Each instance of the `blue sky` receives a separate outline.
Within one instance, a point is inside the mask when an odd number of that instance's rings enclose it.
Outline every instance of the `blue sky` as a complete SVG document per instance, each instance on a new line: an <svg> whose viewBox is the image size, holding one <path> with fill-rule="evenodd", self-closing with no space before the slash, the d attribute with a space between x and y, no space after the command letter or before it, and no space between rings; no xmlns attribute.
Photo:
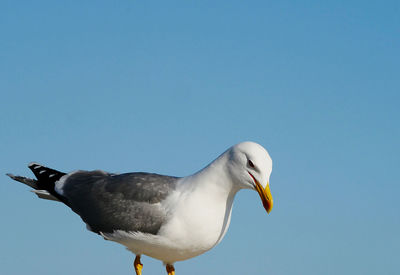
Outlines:
<svg viewBox="0 0 400 275"><path fill-rule="evenodd" d="M176 264L177 274L395 274L399 271L400 221L398 166L400 162L399 125L400 6L398 1L233 1L159 1L155 2L131 1L1 1L0 6L0 121L1 225L0 274L132 274L133 255L118 244L103 241L100 237L87 231L81 219L63 205L37 199L26 186L13 182L4 175L8 172L31 176L26 163L37 161L63 171L101 169L113 172L145 171L181 176L188 175L202 168L230 146L241 141L253 140L267 148L274 162L270 183L275 205L271 214L267 215L256 192L242 191L236 196L230 229L221 244L202 256ZM144 257L144 274L164 274L164 269L160 262Z"/></svg>

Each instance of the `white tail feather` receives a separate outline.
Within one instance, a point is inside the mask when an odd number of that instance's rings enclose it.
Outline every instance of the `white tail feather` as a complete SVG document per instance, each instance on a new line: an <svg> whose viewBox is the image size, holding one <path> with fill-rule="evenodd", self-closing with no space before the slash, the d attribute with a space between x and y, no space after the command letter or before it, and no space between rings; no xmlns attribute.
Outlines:
<svg viewBox="0 0 400 275"><path fill-rule="evenodd" d="M35 193L39 198L48 200L61 201L55 197L48 192L49 191L43 190L31 190L31 192Z"/></svg>

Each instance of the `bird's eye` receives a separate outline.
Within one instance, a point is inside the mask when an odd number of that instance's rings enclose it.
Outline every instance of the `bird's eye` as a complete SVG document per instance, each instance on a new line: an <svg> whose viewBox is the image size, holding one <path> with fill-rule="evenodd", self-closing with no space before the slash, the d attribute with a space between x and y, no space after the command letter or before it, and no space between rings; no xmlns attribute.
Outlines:
<svg viewBox="0 0 400 275"><path fill-rule="evenodd" d="M248 160L248 164L251 168L255 168L255 167L254 163L250 160Z"/></svg>

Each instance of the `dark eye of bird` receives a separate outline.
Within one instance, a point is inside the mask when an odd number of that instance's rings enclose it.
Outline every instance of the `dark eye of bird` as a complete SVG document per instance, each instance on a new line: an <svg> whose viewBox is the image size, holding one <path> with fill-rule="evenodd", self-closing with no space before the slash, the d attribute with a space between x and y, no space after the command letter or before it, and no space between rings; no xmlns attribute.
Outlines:
<svg viewBox="0 0 400 275"><path fill-rule="evenodd" d="M250 160L248 160L248 164L251 168L255 168L255 167L254 163Z"/></svg>

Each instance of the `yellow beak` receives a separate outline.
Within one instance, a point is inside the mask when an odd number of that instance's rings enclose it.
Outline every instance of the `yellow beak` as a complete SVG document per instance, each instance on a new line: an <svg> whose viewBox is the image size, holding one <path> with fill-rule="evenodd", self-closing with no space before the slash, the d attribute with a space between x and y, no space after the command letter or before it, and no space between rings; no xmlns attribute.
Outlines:
<svg viewBox="0 0 400 275"><path fill-rule="evenodd" d="M256 185L256 189L263 203L265 210L266 208L267 214L268 212L269 214L273 207L273 200L270 189L269 184L269 182L268 181L265 190L260 183L254 178Z"/></svg>

